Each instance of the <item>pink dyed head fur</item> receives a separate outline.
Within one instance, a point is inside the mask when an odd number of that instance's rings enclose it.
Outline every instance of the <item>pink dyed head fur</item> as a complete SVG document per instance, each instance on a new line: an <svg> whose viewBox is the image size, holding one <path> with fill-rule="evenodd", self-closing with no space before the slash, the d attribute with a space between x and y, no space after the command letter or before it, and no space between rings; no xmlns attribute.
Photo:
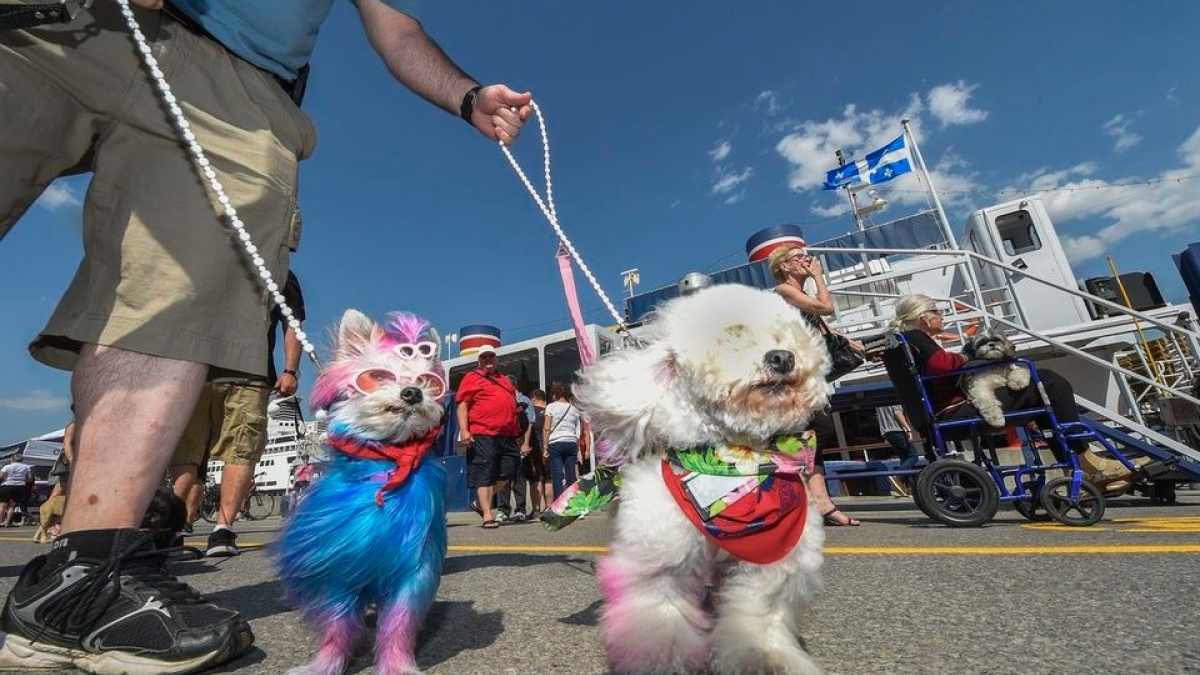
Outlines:
<svg viewBox="0 0 1200 675"><path fill-rule="evenodd" d="M401 442L424 434L441 422L442 398L446 392L445 373L439 358L441 342L437 332L428 322L414 314L402 312L388 314L386 323L377 324L360 312L352 309L345 312L338 328L331 361L326 364L313 387L311 404L313 409L329 411L329 434L383 442ZM421 395L417 401L410 390L406 398L401 394L414 387L420 389Z"/></svg>

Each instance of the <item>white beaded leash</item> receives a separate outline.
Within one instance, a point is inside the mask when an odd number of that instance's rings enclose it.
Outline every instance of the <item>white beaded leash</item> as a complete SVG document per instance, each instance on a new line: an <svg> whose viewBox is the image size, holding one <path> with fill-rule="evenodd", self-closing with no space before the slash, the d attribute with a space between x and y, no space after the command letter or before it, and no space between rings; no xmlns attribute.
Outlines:
<svg viewBox="0 0 1200 675"><path fill-rule="evenodd" d="M271 295L274 302L302 345L304 351L315 364L320 365L314 345L309 341L293 311L287 304L281 290L258 251L211 165L209 160L197 140L158 64L147 41L138 24L127 0L117 0L142 60L154 81L161 99L172 115L174 124L180 138L188 150L196 169L206 178L219 203L228 226L233 230L266 289Z"/></svg>
<svg viewBox="0 0 1200 675"><path fill-rule="evenodd" d="M222 208L226 222L236 234L249 260L256 269L263 284L312 361L320 365L314 345L309 341L293 311L287 304L281 290L257 250L202 148L198 142L151 50L127 0L117 0L143 62L154 81L160 97L170 112L180 138L187 148L197 170L205 177ZM544 201L515 159L508 147L500 142L500 147L511 165L551 225L560 242L565 246L617 324L627 329L625 321L605 292L592 272L558 222L555 204L553 198L549 142L543 115L535 102L530 103L537 116L543 144L544 168L547 190Z"/></svg>
<svg viewBox="0 0 1200 675"><path fill-rule="evenodd" d="M544 201L517 162L508 146L500 142L500 147L509 162L549 222L562 245L566 248L604 304L616 323L624 329L628 328L624 319L611 301L558 222L552 187L550 149L546 127L543 116L538 105L531 101L531 105L537 117L541 133L544 158L544 172L546 184L546 197Z"/></svg>

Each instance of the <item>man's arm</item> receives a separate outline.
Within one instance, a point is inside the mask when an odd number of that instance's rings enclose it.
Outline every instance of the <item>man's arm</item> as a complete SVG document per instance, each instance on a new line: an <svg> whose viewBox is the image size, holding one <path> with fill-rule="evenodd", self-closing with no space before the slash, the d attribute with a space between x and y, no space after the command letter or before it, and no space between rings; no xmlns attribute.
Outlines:
<svg viewBox="0 0 1200 675"><path fill-rule="evenodd" d="M469 429L468 407L466 402L459 402L457 408L457 414L459 430L459 438L465 444L470 444L473 439Z"/></svg>
<svg viewBox="0 0 1200 675"><path fill-rule="evenodd" d="M896 410L895 417L899 425L906 435L909 441L912 441L914 437L914 431L905 414L900 410Z"/></svg>
<svg viewBox="0 0 1200 675"><path fill-rule="evenodd" d="M425 32L417 20L377 0L356 0L369 41L394 77L419 96L452 114L458 115L465 96L478 83L461 70ZM532 111L529 104L533 97L528 93L517 93L501 83L482 87L476 98L470 123L487 138L510 145L517 137L524 122Z"/></svg>
<svg viewBox="0 0 1200 675"><path fill-rule="evenodd" d="M530 440L531 440L532 424L531 424L526 427L521 443L521 455L527 455L531 451Z"/></svg>
<svg viewBox="0 0 1200 675"><path fill-rule="evenodd" d="M286 371L299 372L300 361L302 352L302 346L296 335L296 329L288 325L284 333L284 371L279 374L274 389L283 396L290 396L296 393L298 386L297 377Z"/></svg>

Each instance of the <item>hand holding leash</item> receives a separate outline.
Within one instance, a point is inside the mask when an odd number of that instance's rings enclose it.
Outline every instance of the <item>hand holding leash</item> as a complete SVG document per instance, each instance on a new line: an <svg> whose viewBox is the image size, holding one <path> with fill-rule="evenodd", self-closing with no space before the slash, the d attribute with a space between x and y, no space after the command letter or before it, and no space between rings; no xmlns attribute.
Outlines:
<svg viewBox="0 0 1200 675"><path fill-rule="evenodd" d="M531 105L532 96L529 92L519 93L502 84L496 84L479 88L471 102L470 123L486 137L503 145L510 145L517 139L525 122L533 112Z"/></svg>

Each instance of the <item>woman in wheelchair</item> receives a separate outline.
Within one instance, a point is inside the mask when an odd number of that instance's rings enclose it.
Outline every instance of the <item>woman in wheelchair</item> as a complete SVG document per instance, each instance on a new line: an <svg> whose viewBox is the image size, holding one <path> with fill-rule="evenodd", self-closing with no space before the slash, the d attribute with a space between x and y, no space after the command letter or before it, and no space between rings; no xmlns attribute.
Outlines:
<svg viewBox="0 0 1200 675"><path fill-rule="evenodd" d="M915 294L901 297L895 305L896 314L891 323L892 327L902 331L913 352L914 359L924 375L952 374L967 362L966 356L945 350L936 340L945 332L942 311L937 308L934 300L924 295ZM1081 467L1090 481L1103 491L1118 491L1129 487L1132 474L1120 461L1098 457L1084 439L1070 439L1067 444L1078 456ZM938 419L949 420L981 416L957 385L957 378L948 377L931 381L929 388L932 406ZM1061 423L1080 421L1080 416L1075 402L1073 387L1065 377L1050 369L1037 368L1052 411ZM1004 410L1020 410L1040 407L1044 404L1035 384L1031 383L1017 392L1006 388L997 390L996 394ZM1048 419L1034 419L1043 430L1048 427Z"/></svg>

